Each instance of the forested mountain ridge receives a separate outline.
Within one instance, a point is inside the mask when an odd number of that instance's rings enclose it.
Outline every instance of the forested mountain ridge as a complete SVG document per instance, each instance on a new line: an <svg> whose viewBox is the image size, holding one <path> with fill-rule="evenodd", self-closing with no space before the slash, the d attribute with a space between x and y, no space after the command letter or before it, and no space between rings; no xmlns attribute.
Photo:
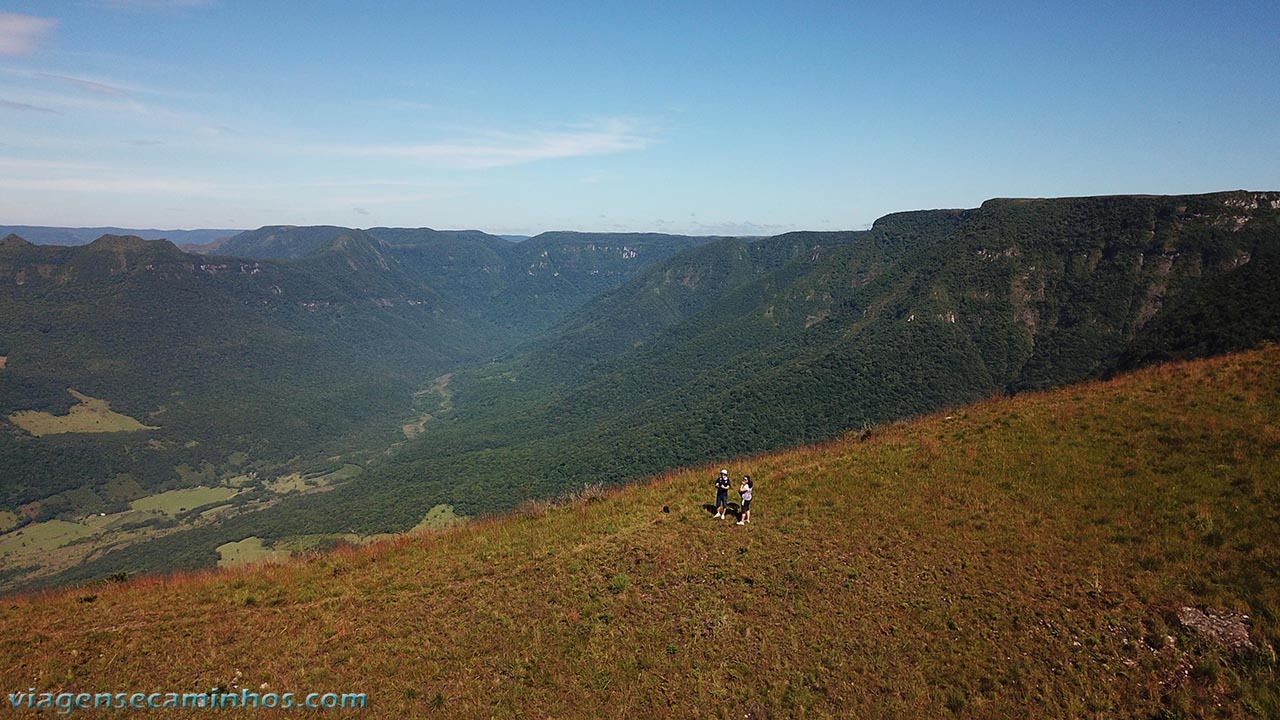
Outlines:
<svg viewBox="0 0 1280 720"><path fill-rule="evenodd" d="M790 249L794 257L758 276L743 274L737 282L698 284L700 254L722 253L711 265L729 269L732 241L683 254L581 311L509 365L461 375L454 382L459 409L494 401L465 402L467 393L492 385L502 395L521 397L524 382L539 386L553 376L573 375L575 363L597 375L546 412L574 418L578 407L608 408L607 397L634 388L627 406L670 387L683 405L717 387L725 394L712 404L731 415L738 398L771 397L771 402L746 401L773 419L754 424L777 427L779 416L831 412L832 416L807 425L819 438L842 412L847 426L918 412L948 402L1109 374L1165 304L1196 296L1205 280L1246 270L1268 276L1265 266L1278 239L1274 196L1263 193L1260 206L1241 211L1250 194L1161 198L1096 198L1036 201L993 201L976 210L896 214L879 220L869 232L840 235L813 234ZM681 300L656 307L651 303L694 295L699 304L688 313L664 314ZM643 307L643 326L619 312L622 307ZM760 252L789 240L783 236L753 244ZM803 389L815 402L787 402ZM914 374L901 372L901 364L921 363ZM1268 338L1261 330L1243 346ZM851 408L864 408L862 417L846 415ZM839 401L830 391L846 387ZM898 383L897 392L876 392ZM951 394L967 386L964 398ZM690 382L704 385L691 393Z"/></svg>
<svg viewBox="0 0 1280 720"><path fill-rule="evenodd" d="M84 245L104 235L117 235L136 236L147 240L166 239L180 246L214 247L243 231L238 229L206 229L180 230L134 229L114 227L72 227L9 225L0 225L0 236L17 235L34 244L73 246Z"/></svg>
<svg viewBox="0 0 1280 720"><path fill-rule="evenodd" d="M366 534L412 528L428 509L445 503L468 515L508 509L527 499L553 496L590 482L617 482L672 466L832 437L848 430L988 397L1099 377L1165 355L1181 357L1245 347L1280 337L1275 288L1280 227L1280 193L1233 192L1194 196L993 200L976 209L898 213L881 218L866 232L796 233L761 240L703 239L651 265L499 361L461 370L416 396L423 420L412 442L355 482L122 553L109 554L63 577L64 581L133 569L204 565L216 559L215 546L250 536L277 539L320 533ZM491 243L418 242L403 237L380 240L411 278L437 267L444 298L502 298L522 272L534 298L545 281L572 288L555 274L576 267L583 289L596 278L592 264L571 265L537 237L507 248L535 249L514 265ZM609 235L605 256L612 262L637 243ZM563 251L569 259L600 242L577 237Z"/></svg>
<svg viewBox="0 0 1280 720"><path fill-rule="evenodd" d="M373 228L361 230L330 226L269 226L240 234L218 248L218 254L260 259L309 260L346 241L378 245L386 256L393 257L418 280L483 316L485 320L521 337L545 329L601 293L621 285L645 267L715 238L643 233L547 232L517 244L476 230L447 231L428 228Z"/></svg>
<svg viewBox="0 0 1280 720"><path fill-rule="evenodd" d="M364 231L334 226L265 226L235 235L220 246L216 252L221 255L263 260L271 259L282 260L298 259L324 249L344 237L364 235Z"/></svg>

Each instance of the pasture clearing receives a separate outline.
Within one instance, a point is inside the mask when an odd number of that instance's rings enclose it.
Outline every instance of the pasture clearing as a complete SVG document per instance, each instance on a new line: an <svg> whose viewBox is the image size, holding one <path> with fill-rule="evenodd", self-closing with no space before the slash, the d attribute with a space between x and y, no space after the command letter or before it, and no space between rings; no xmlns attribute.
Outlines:
<svg viewBox="0 0 1280 720"><path fill-rule="evenodd" d="M68 433L96 433L129 432L144 430L155 430L160 428L145 425L131 417L112 411L107 401L85 395L69 388L68 392L79 400L78 404L71 407L66 415L57 415L42 411L21 411L10 414L8 419L28 433L37 437Z"/></svg>

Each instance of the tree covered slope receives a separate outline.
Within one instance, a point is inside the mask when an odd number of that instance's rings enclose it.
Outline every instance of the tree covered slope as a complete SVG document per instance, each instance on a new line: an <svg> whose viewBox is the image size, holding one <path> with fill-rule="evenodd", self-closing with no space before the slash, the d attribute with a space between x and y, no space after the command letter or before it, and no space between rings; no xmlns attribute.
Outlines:
<svg viewBox="0 0 1280 720"><path fill-rule="evenodd" d="M1280 337L1275 282L1280 233L1280 193L1224 193L1204 196L991 201L976 210L908 213L887 216L865 233L797 234L749 243L730 239L684 252L566 319L562 325L504 362L460 373L451 380L453 411L379 472L380 483L365 486L366 496L435 497L475 512L595 480L615 480L721 454L749 452L830 437L843 431L991 396L1103 377L1164 353L1180 357L1245 347ZM356 503L362 488L351 488L347 502Z"/></svg>

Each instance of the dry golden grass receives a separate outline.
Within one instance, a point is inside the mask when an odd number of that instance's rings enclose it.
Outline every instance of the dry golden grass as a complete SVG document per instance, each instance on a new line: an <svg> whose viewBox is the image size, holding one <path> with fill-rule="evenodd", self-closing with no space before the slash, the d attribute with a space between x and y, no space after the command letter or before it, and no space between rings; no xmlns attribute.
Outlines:
<svg viewBox="0 0 1280 720"><path fill-rule="evenodd" d="M1164 366L1117 380L977 405L872 431L871 436L726 463L757 481L751 526L709 519L714 466L676 472L633 487L561 506L537 505L526 515L492 519L289 563L132 581L0 601L0 675L10 690L192 691L232 685L278 691L367 692L369 707L343 717L1280 717L1274 647L1280 640L1280 480L1276 469L1280 446L1280 349L1273 348L1205 362ZM1178 628L1173 613L1182 605L1248 613L1259 652L1236 656Z"/></svg>

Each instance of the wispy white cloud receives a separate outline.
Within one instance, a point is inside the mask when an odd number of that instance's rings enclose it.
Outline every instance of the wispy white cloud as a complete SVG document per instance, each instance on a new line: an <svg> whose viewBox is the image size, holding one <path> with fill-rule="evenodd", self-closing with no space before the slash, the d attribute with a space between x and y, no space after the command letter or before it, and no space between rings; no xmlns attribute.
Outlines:
<svg viewBox="0 0 1280 720"><path fill-rule="evenodd" d="M0 172L34 174L58 172L106 171L108 166L72 161L5 157L0 157Z"/></svg>
<svg viewBox="0 0 1280 720"><path fill-rule="evenodd" d="M518 165L542 160L611 154L644 149L655 142L640 130L638 123L624 119L611 119L552 131L496 132L479 135L470 139L431 143L380 145L347 145L316 148L318 152L339 156L404 158L445 166L478 169Z"/></svg>
<svg viewBox="0 0 1280 720"><path fill-rule="evenodd" d="M26 103L4 100L0 99L0 108L40 113L44 114L61 115L59 111L49 108Z"/></svg>
<svg viewBox="0 0 1280 720"><path fill-rule="evenodd" d="M94 93L116 97L131 97L131 93L126 89L106 83L79 77L45 72L34 73L36 77L53 80L76 87Z"/></svg>
<svg viewBox="0 0 1280 720"><path fill-rule="evenodd" d="M0 12L0 55L23 56L32 54L57 24L53 19L15 13Z"/></svg>
<svg viewBox="0 0 1280 720"><path fill-rule="evenodd" d="M101 194L186 195L211 192L220 189L218 185L204 182L171 178L106 178L84 177L62 178L22 178L0 177L0 188L19 191L67 192Z"/></svg>
<svg viewBox="0 0 1280 720"><path fill-rule="evenodd" d="M167 10L207 6L213 4L212 0L96 0L93 4L102 8L129 10Z"/></svg>
<svg viewBox="0 0 1280 720"><path fill-rule="evenodd" d="M163 97L163 93L135 88L118 82L64 73L6 68L0 68L0 92L21 103L54 109L65 115L71 115L78 111L97 113L126 113L131 116L146 115L161 117L175 114L161 105L154 104L139 98L159 96Z"/></svg>
<svg viewBox="0 0 1280 720"><path fill-rule="evenodd" d="M115 164L0 156L0 190L48 193L76 193L89 195L192 196L231 198L251 197L281 191L280 183L268 181L246 182L242 179L186 177L176 177L164 171L139 170L124 176ZM360 179L320 178L287 185L291 191L332 206L366 209L429 202L459 195L458 183L417 182L380 178Z"/></svg>

